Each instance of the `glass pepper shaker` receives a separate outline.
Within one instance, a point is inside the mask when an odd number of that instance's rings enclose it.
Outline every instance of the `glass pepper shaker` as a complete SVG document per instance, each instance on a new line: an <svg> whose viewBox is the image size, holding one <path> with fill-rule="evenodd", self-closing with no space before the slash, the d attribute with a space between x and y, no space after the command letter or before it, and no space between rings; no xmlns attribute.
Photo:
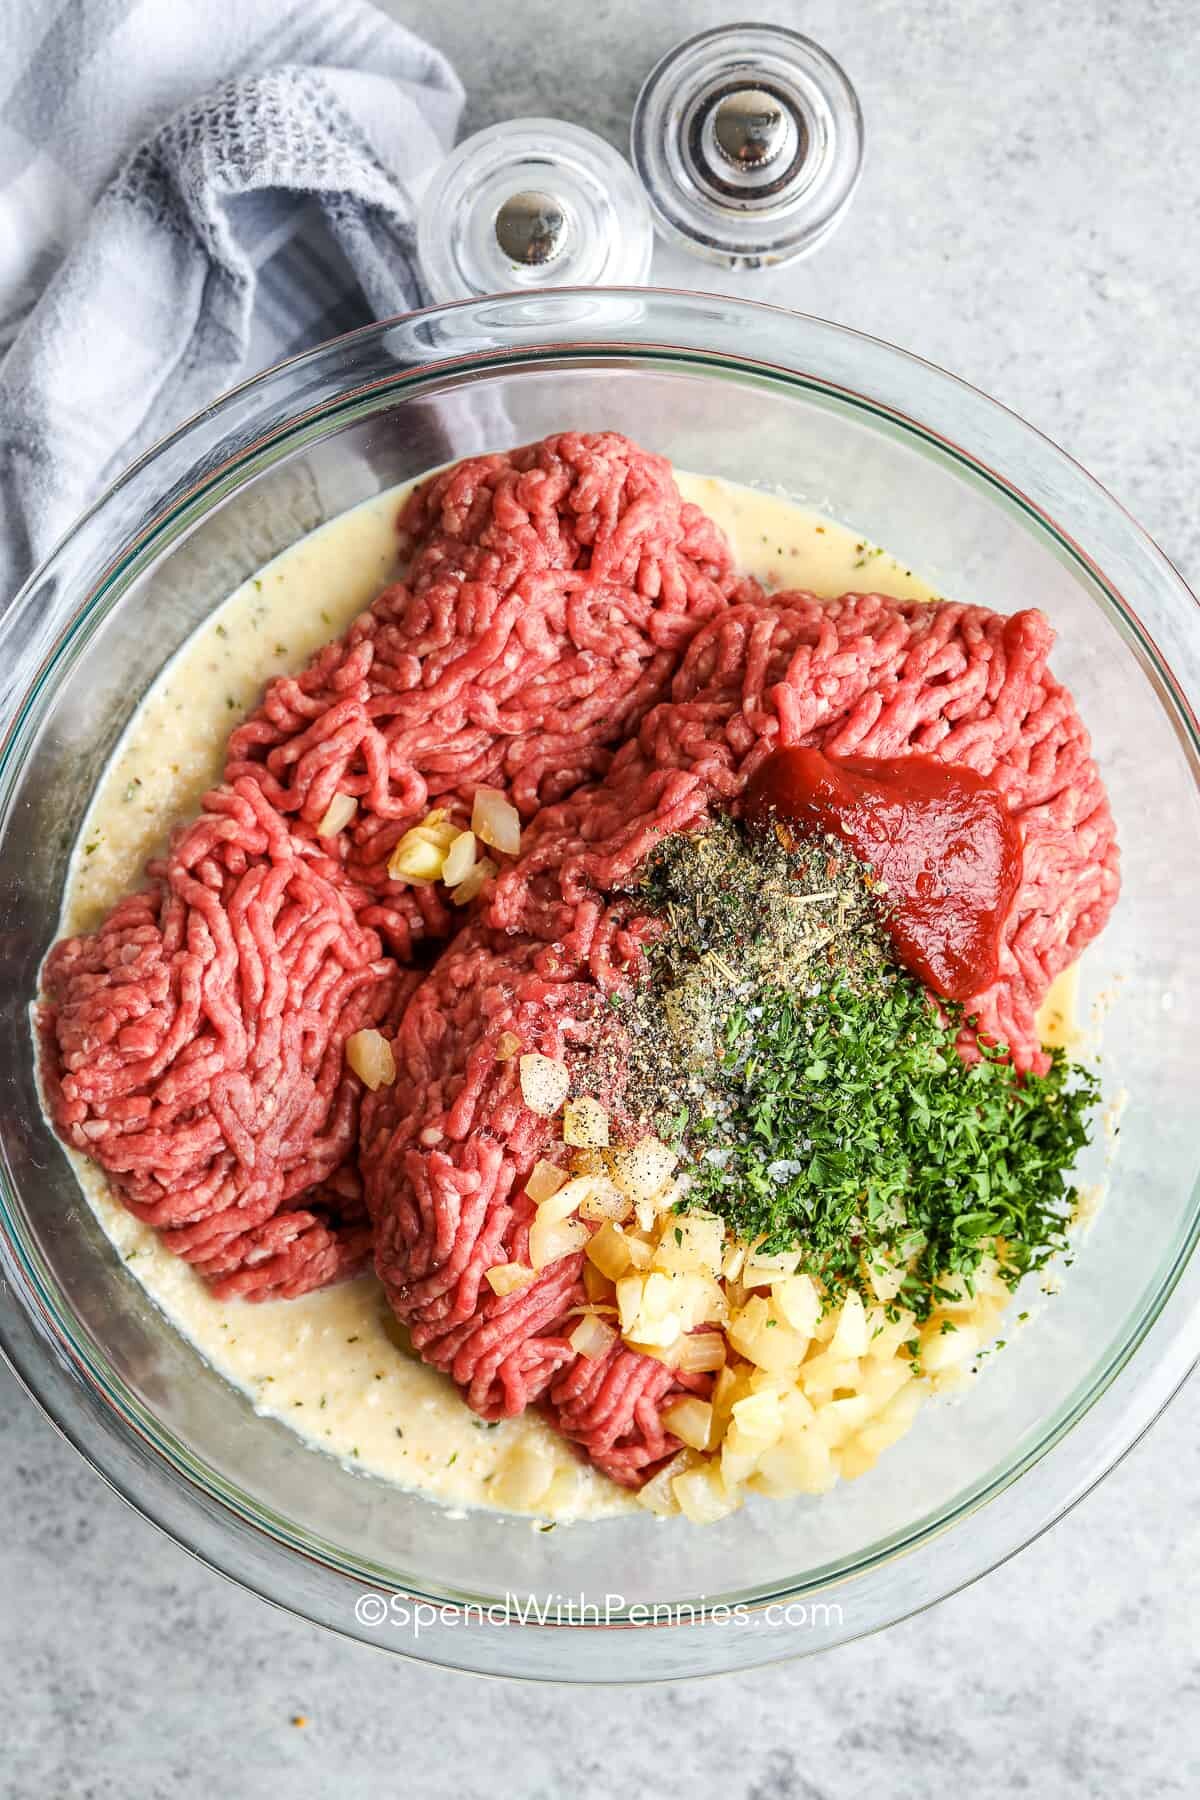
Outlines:
<svg viewBox="0 0 1200 1800"><path fill-rule="evenodd" d="M647 77L636 102L631 129L632 158L663 236L694 254L726 268L757 268L783 264L809 253L838 225L854 194L863 163L863 121L855 89L834 59L815 42L784 27L734 24L699 34L665 55Z"/></svg>
<svg viewBox="0 0 1200 1800"><path fill-rule="evenodd" d="M418 251L427 285L436 301L543 287L645 284L649 271L654 236L646 198L633 171L619 153L597 135L565 121L529 117L487 128L461 143L435 175L422 200L418 223Z"/></svg>

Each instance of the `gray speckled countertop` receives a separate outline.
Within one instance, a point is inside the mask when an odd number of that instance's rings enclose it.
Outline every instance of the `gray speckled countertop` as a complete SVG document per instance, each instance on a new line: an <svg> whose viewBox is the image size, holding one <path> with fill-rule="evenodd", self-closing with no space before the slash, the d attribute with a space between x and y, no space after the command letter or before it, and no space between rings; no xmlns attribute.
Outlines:
<svg viewBox="0 0 1200 1800"><path fill-rule="evenodd" d="M1196 1573L1200 1558L1200 1388L1194 1380L1138 1449L1073 1515L1016 1560L930 1614L818 1660L712 1683L638 1692L541 1690L472 1681L382 1659L278 1614L197 1566L109 1495L0 1370L0 1795L182 1800L219 1793L255 1800L284 1791L349 1800L395 1789L430 1800L490 1797L722 1795L723 1800L808 1800L868 1790L908 1796L1180 1796L1200 1792ZM838 319L917 350L998 396L1070 449L1141 518L1195 586L1200 586L1200 510L1196 505L1200 371L1200 203L1194 140L1200 93L1196 0L817 0L757 7L759 16L798 25L833 49L859 85L871 139L867 175L846 225L810 264L739 282L660 251L655 278L674 285L726 286ZM653 60L682 35L751 10L725 0L388 0L389 9L452 54L472 94L468 127L520 113L565 113L623 143L636 85Z"/></svg>

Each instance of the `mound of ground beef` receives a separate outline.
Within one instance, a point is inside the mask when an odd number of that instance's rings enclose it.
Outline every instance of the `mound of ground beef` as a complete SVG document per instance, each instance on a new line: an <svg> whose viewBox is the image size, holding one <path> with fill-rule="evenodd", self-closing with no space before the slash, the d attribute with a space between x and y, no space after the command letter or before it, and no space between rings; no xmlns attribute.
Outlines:
<svg viewBox="0 0 1200 1800"><path fill-rule="evenodd" d="M533 1210L524 1182L558 1133L523 1104L516 1058L497 1058L501 1034L570 1066L574 1083L629 1120L627 1096L602 1088L617 1024L606 997L636 980L655 924L633 892L654 844L738 804L749 777L775 748L798 745L875 758L921 753L989 775L1021 824L1024 877L1006 925L998 980L968 1003L967 1057L979 1032L1006 1044L1021 1069L1044 1067L1034 1016L1050 982L1101 928L1116 898L1119 865L1111 813L1075 706L1046 666L1053 635L1043 616L851 594L832 602L740 581L716 528L678 496L668 465L618 437L565 434L505 456L474 458L424 483L402 512L407 574L300 675L271 682L260 709L231 735L224 780L141 893L121 903L96 934L58 945L48 959L41 1027L46 1088L58 1130L108 1169L121 1196L225 1292L257 1297L300 1293L357 1265L370 1241L387 1295L420 1356L452 1376L475 1411L492 1420L538 1404L582 1453L619 1482L636 1487L677 1447L660 1422L670 1396L707 1387L619 1344L598 1360L577 1357L568 1341L583 1291L578 1253L501 1298L483 1280L495 1263L525 1260ZM399 837L434 803L467 814L477 784L502 788L528 820L520 848L464 918L431 886L391 881L386 862ZM364 1099L342 1060L346 1036L371 1021L392 1037L397 1080ZM317 830L335 794L357 801L356 817L332 839Z"/></svg>
<svg viewBox="0 0 1200 1800"><path fill-rule="evenodd" d="M620 1095L581 1074L581 1064L613 1028L604 993L628 984L651 921L620 902L615 907L593 897L580 905L569 940L551 945L532 937L515 942L478 922L462 933L410 999L393 1046L398 1072L394 1087L367 1097L362 1124L362 1163L376 1230L376 1265L391 1304L423 1359L452 1376L475 1411L488 1420L511 1416L537 1402L594 1463L624 1485L636 1485L674 1446L660 1422L661 1407L682 1388L705 1393L708 1377L679 1378L662 1363L617 1345L602 1359L580 1358L567 1342L585 1298L582 1253L562 1258L517 1292L497 1298L483 1279L488 1268L507 1261L528 1262L528 1231L536 1210L522 1189L537 1158L555 1153L561 1129L527 1109L521 1096L517 1058L497 1060L501 1034L516 1033L523 1049L566 1061L577 1084L619 1109ZM604 977L593 975L590 952Z"/></svg>
<svg viewBox="0 0 1200 1800"><path fill-rule="evenodd" d="M302 674L273 680L259 709L230 736L226 780L254 780L328 878L353 886L362 916L403 960L420 937L447 935L455 921L435 887L408 888L388 879L387 860L398 839L432 805L470 799L478 784L502 788L526 817L607 769L613 751L666 692L690 637L734 598L757 589L737 578L726 541L704 514L681 499L668 463L618 436L568 433L508 454L470 458L417 487L403 510L399 530L409 561L405 579L386 589L343 638L325 648ZM316 832L335 792L358 801L357 818L331 845Z"/></svg>
<svg viewBox="0 0 1200 1800"><path fill-rule="evenodd" d="M127 1208L162 1232L165 1245L197 1266L221 1295L292 1296L362 1268L372 1251L356 1163L358 1083L345 1065L344 1040L360 1027L383 1025L409 977L382 955L378 934L358 922L344 894L305 864L280 819L251 782L206 795L201 817L179 834L163 862L150 865L150 886L118 903L96 932L56 944L42 972L47 1002L40 1011L42 1077L52 1118L65 1141L99 1161Z"/></svg>

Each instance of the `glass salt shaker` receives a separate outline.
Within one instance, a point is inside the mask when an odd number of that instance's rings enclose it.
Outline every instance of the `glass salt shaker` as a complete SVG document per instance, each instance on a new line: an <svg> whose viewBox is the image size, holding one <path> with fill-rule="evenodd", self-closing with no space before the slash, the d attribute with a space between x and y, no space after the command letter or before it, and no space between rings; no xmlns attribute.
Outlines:
<svg viewBox="0 0 1200 1800"><path fill-rule="evenodd" d="M645 284L654 240L647 200L631 168L620 154L596 134L564 121L529 117L492 126L463 141L437 171L422 200L418 222L418 253L427 285L436 301L547 287Z"/></svg>
<svg viewBox="0 0 1200 1800"><path fill-rule="evenodd" d="M729 268L761 268L786 263L811 252L839 224L854 194L863 161L863 121L855 89L834 59L812 40L788 29L766 25L732 25L698 34L664 56L647 77L636 102L631 129L632 159L664 237L705 260Z"/></svg>

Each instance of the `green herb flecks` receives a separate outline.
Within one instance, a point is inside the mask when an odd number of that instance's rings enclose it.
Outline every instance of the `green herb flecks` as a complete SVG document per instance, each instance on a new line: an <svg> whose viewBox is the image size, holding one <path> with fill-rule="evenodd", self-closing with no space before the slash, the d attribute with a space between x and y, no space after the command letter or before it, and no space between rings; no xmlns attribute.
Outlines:
<svg viewBox="0 0 1200 1800"><path fill-rule="evenodd" d="M765 987L751 1009L738 1008L727 1021L720 1060L729 1103L715 1145L697 1152L686 1205L716 1211L743 1238L763 1238L765 1252L801 1248L803 1268L837 1292L875 1258L908 1269L898 1299L922 1317L936 1300L939 1277L971 1275L985 1255L1000 1254L1004 1276L1014 1281L1062 1249L1077 1196L1067 1173L1089 1138L1087 1115L1099 1092L1095 1077L1054 1050L1047 1074L1019 1076L1000 1049L987 1050L968 1067L955 1050L961 1021L949 1008L942 1019L919 984L901 971L891 971L854 985L840 973L805 994Z"/></svg>

